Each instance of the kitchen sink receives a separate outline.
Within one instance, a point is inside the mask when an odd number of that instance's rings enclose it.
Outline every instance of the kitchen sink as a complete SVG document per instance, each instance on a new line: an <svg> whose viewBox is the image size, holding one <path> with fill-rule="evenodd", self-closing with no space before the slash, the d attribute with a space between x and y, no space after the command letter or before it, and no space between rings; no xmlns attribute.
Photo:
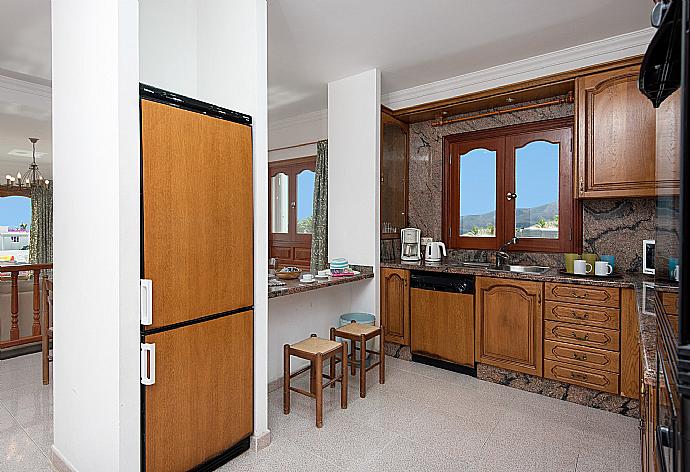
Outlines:
<svg viewBox="0 0 690 472"><path fill-rule="evenodd" d="M463 267L488 268L491 264L488 262L458 262L453 265L455 265Z"/></svg>
<svg viewBox="0 0 690 472"><path fill-rule="evenodd" d="M539 266L508 265L504 265L497 267L492 267L488 270L508 272L525 273L542 274L550 269L549 267Z"/></svg>

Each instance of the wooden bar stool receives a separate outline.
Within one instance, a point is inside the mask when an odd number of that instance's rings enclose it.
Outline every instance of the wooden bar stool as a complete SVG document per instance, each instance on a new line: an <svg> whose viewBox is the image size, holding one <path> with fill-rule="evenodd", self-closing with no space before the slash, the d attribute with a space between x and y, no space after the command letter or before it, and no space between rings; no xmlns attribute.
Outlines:
<svg viewBox="0 0 690 472"><path fill-rule="evenodd" d="M347 347L345 342L338 343L333 340L318 338L314 333L308 338L292 345L284 344L284 396L283 400L284 414L290 414L290 391L294 391L303 395L316 399L316 427L321 428L323 424L323 389L329 386L334 387L336 382L341 382L341 409L347 409L347 393L348 371ZM291 379L307 371L311 371L310 392L289 385ZM290 373L290 356L295 356L310 361L310 365L297 371L293 374ZM330 363L330 375L323 374L323 361L327 359ZM341 374L338 378L335 374L336 366L338 362L342 362ZM326 384L321 383L323 378L329 379Z"/></svg>
<svg viewBox="0 0 690 472"><path fill-rule="evenodd" d="M345 326L337 328L331 328L330 333L331 340L335 340L336 337L347 339L352 342L351 362L352 375L356 375L356 369L360 368L360 398L366 398L366 372L379 365L379 384L385 384L385 365L384 338L385 328L382 326L378 327L359 323L353 321ZM379 351L374 351L366 349L366 342L377 337L378 335L380 339ZM366 368L366 353L374 354L379 357L378 362L372 364ZM359 366L356 360L357 342L360 346Z"/></svg>

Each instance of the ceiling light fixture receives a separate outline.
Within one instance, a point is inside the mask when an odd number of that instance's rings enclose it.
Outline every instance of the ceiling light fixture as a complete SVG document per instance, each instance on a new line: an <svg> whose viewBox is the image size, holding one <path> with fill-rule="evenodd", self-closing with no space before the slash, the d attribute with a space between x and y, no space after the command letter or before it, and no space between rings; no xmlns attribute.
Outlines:
<svg viewBox="0 0 690 472"><path fill-rule="evenodd" d="M28 138L32 144L32 162L28 168L28 172L23 178L21 172L18 172L16 178L8 174L5 176L6 182L6 186L8 187L29 188L33 186L42 185L49 186L50 182L49 180L45 180L41 174L38 166L36 162L36 142L40 139L36 138Z"/></svg>

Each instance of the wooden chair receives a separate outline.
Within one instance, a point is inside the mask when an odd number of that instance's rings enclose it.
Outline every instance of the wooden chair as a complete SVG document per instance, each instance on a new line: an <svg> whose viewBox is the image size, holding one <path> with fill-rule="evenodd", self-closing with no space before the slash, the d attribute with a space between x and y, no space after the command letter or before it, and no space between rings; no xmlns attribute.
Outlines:
<svg viewBox="0 0 690 472"><path fill-rule="evenodd" d="M323 389L329 386L334 387L336 382L341 382L341 409L347 409L347 393L348 371L347 347L345 342L340 343L326 339L318 338L314 333L308 338L292 345L284 344L284 396L283 400L284 414L290 414L290 390L316 399L316 428L321 428L323 424ZM311 371L310 392L291 386L290 380L307 371ZM309 361L310 365L292 374L290 372L290 360L292 355ZM324 375L323 370L323 364L326 359L330 362L330 375ZM338 362L342 362L341 375L336 377L336 366ZM323 378L329 379L326 384L321 383ZM336 358L339 354L340 359Z"/></svg>
<svg viewBox="0 0 690 472"><path fill-rule="evenodd" d="M384 341L385 328L382 326L378 327L359 323L353 321L345 326L337 328L331 328L330 336L333 341L337 337L350 340L352 345L351 360L350 364L353 377L356 373L356 369L360 368L360 398L366 398L366 372L379 365L379 384L385 384L385 364ZM380 339L379 351L374 351L366 349L366 342L377 337L378 335ZM379 357L378 362L372 364L366 368L366 353L374 354ZM358 342L360 347L359 366L356 359L357 344Z"/></svg>
<svg viewBox="0 0 690 472"><path fill-rule="evenodd" d="M52 360L52 357L49 352L50 348L50 342L53 337L53 329L51 325L53 302L53 281L47 278L44 278L44 304L42 324L41 328L42 332L42 364L43 385L49 385L49 364Z"/></svg>

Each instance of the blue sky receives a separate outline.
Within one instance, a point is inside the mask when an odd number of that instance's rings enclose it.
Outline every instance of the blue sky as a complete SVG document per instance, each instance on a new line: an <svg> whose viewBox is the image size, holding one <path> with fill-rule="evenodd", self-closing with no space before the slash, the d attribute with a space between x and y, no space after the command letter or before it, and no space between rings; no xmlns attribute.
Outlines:
<svg viewBox="0 0 690 472"><path fill-rule="evenodd" d="M0 198L0 226L18 227L22 223L31 224L31 202L30 198L17 196L6 197Z"/></svg>
<svg viewBox="0 0 690 472"><path fill-rule="evenodd" d="M518 195L518 208L530 208L553 202L558 199L558 145L542 141L535 141L516 151L516 187L515 191ZM495 177L496 173L495 152L484 149L474 149L461 157L460 187L461 191L461 215L474 215L487 213L495 210L496 200L496 188Z"/></svg>
<svg viewBox="0 0 690 472"><path fill-rule="evenodd" d="M297 217L298 221L310 216L313 211L314 172L308 171L304 171L297 175Z"/></svg>

